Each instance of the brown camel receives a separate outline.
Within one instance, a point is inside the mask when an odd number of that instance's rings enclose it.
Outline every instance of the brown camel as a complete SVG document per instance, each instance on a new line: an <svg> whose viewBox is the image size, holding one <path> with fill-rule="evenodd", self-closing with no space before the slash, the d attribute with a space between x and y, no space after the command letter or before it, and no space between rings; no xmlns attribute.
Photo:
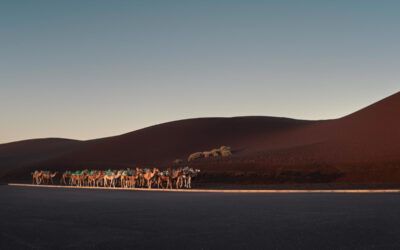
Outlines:
<svg viewBox="0 0 400 250"><path fill-rule="evenodd" d="M96 185L97 187L102 186L103 186L104 182L104 178L105 172L103 171L99 171L99 176L96 181Z"/></svg>
<svg viewBox="0 0 400 250"><path fill-rule="evenodd" d="M163 171L165 172L160 172L157 177L157 187L160 188L160 187L164 189L164 187L163 183L166 182L166 188L168 188L172 189L172 182L173 182L169 171Z"/></svg>
<svg viewBox="0 0 400 250"><path fill-rule="evenodd" d="M177 189L181 187L183 187L182 186L184 175L182 168L174 170L176 169L170 170L172 169L167 170L171 173L171 180L174 181Z"/></svg>
<svg viewBox="0 0 400 250"><path fill-rule="evenodd" d="M71 174L70 181L71 185L77 186L81 186L85 185L85 181L87 177L88 173L88 170L85 170L81 171L77 171Z"/></svg>
<svg viewBox="0 0 400 250"><path fill-rule="evenodd" d="M121 177L121 172L116 173L118 174L112 173L108 175L106 173L103 178L105 188L106 186L110 187L114 187L115 189L116 185L116 180Z"/></svg>
<svg viewBox="0 0 400 250"><path fill-rule="evenodd" d="M60 184L65 184L63 185L71 184L71 172L69 171L67 171L63 173L62 176L60 180ZM68 179L68 184L67 182Z"/></svg>
<svg viewBox="0 0 400 250"><path fill-rule="evenodd" d="M136 184L136 183L140 176L139 173L138 168L136 168L136 170L127 169L127 170L122 171L121 178L120 176L121 187L128 188L134 188Z"/></svg>
<svg viewBox="0 0 400 250"><path fill-rule="evenodd" d="M42 171L42 177L43 183L48 184L55 184L53 183L53 179L57 174L57 172L53 173L53 174L49 171Z"/></svg>
<svg viewBox="0 0 400 250"><path fill-rule="evenodd" d="M153 182L153 179L157 174L159 171L157 168L153 168L153 170L146 169L148 170L143 174L143 178L144 178L147 184L147 186L150 190Z"/></svg>
<svg viewBox="0 0 400 250"><path fill-rule="evenodd" d="M80 186L79 178L79 174L76 173L72 173L70 177L70 185L75 186Z"/></svg>
<svg viewBox="0 0 400 250"><path fill-rule="evenodd" d="M136 169L136 175L138 176L137 181L138 179L138 186L140 187L144 187L145 183L145 179L143 177L143 173L144 173L143 169L137 168Z"/></svg>
<svg viewBox="0 0 400 250"><path fill-rule="evenodd" d="M134 174L136 175L128 176L125 183L126 186L124 187L129 188L135 188L136 183L139 177L139 175L138 174Z"/></svg>
<svg viewBox="0 0 400 250"><path fill-rule="evenodd" d="M129 170L125 170L121 172L120 181L121 187L125 187L126 188L128 187L128 183L130 178L129 178L132 174L132 170L128 169Z"/></svg>
<svg viewBox="0 0 400 250"><path fill-rule="evenodd" d="M40 185L39 184L41 183L42 179L42 171L40 171L36 170L35 172L31 173L32 177L32 184Z"/></svg>
<svg viewBox="0 0 400 250"><path fill-rule="evenodd" d="M88 186L97 186L98 183L97 180L102 177L102 173L100 172L94 172L94 173L87 175L87 178Z"/></svg>

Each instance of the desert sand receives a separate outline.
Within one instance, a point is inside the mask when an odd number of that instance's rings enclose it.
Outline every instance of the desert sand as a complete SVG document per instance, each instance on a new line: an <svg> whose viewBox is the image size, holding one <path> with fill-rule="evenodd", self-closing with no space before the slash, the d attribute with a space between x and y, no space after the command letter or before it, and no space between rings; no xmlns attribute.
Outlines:
<svg viewBox="0 0 400 250"><path fill-rule="evenodd" d="M297 120L285 118L267 117L203 118L177 121L161 124L117 136L86 141L51 138L15 142L0 145L0 178L4 180L23 178L28 179L31 171L35 169L46 169L57 171L91 168L97 169L156 166L160 168L170 167L175 159L186 159L189 154L225 145L232 147L234 156L223 158L200 159L189 163L192 167L200 168L203 174L198 178L201 183L214 182L253 184L292 183L346 183L387 184L400 183L400 92L383 100L347 116L334 120L311 121Z"/></svg>

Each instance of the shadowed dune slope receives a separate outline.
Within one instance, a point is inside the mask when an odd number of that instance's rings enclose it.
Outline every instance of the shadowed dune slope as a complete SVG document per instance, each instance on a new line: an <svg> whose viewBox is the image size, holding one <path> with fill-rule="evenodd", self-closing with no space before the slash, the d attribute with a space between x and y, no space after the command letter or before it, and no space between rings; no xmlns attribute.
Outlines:
<svg viewBox="0 0 400 250"><path fill-rule="evenodd" d="M88 142L83 149L75 152L64 157L63 161L73 164L77 163L98 164L113 164L117 163L126 164L142 164L146 165L171 163L176 158L186 159L189 154L193 152L209 150L222 145L228 145L234 148L238 156L247 154L250 147L254 142L255 138L262 136L266 137L311 124L314 122L289 119L285 118L263 117L236 117L234 118L203 118L184 120L157 125L118 136L95 140Z"/></svg>
<svg viewBox="0 0 400 250"><path fill-rule="evenodd" d="M310 166L327 166L344 172L346 167L350 168L366 166L374 166L374 170L400 164L400 92L361 110L340 119L319 121L309 121L270 117L201 118L176 121L157 125L117 136L87 141L79 141L52 139L20 142L0 145L0 165L2 169L13 169L20 173L39 167L58 169L68 168L97 167L101 168L139 165L144 166L156 165L163 167L167 166L176 158L186 159L190 153L208 150L224 145L231 146L234 151L234 156L227 159L208 159L190 163L207 171L251 170L256 169L262 171L276 168L301 166L299 171ZM364 171L372 171L369 167Z"/></svg>
<svg viewBox="0 0 400 250"><path fill-rule="evenodd" d="M313 124L309 126L294 130L282 135L278 135L274 140L278 143L295 146L291 152L293 157L301 158L321 163L336 164L364 164L379 163L400 162L400 94L398 93L352 114L342 118ZM261 147L261 151L265 151L269 147Z"/></svg>
<svg viewBox="0 0 400 250"><path fill-rule="evenodd" d="M8 172L17 175L37 169L47 169L60 170L64 169L124 167L135 165L147 166L156 164L160 166L168 166L173 160L180 158L185 160L190 153L197 151L203 151L224 145L230 145L238 156L250 153L249 148L259 136L266 137L270 136L314 123L315 122L283 118L267 117L236 117L232 118L202 118L183 120L165 123L138 130L133 132L117 136L86 141L76 141L60 139L43 139L24 141L0 145L0 158L2 162L3 173Z"/></svg>
<svg viewBox="0 0 400 250"><path fill-rule="evenodd" d="M36 139L13 142L12 143L0 144L0 177L10 171L28 167L31 166L37 166L50 159L58 157L75 149L77 149L82 142L75 140L56 138L46 138L44 139Z"/></svg>

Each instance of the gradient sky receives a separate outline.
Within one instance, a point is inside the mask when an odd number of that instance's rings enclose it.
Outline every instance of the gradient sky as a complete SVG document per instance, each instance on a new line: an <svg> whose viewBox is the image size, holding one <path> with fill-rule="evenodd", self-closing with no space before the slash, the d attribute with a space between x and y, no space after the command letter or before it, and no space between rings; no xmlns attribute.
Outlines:
<svg viewBox="0 0 400 250"><path fill-rule="evenodd" d="M195 117L259 115L314 119L337 118L353 112L398 91L400 81L400 1L375 0L341 1L281 1L215 1L146 1L55 0L43 1L1 0L0 8L0 143L24 139L43 137L64 137L78 139L88 139L119 134L162 122Z"/></svg>

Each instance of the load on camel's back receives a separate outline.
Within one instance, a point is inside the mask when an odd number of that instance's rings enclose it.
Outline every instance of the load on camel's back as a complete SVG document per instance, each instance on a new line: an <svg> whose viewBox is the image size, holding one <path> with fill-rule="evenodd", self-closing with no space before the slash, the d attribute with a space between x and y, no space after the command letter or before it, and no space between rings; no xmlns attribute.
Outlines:
<svg viewBox="0 0 400 250"><path fill-rule="evenodd" d="M219 157L219 156L223 157L227 157L232 156L232 152L230 147L225 146L221 146L220 148L209 150L211 151L197 152L193 153L189 155L188 160L188 162L198 159L202 158Z"/></svg>

